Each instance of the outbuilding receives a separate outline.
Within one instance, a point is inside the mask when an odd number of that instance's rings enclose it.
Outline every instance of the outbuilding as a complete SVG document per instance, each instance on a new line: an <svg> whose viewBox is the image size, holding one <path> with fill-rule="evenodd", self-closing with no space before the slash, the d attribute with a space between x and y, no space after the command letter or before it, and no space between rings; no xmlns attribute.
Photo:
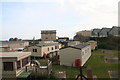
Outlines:
<svg viewBox="0 0 120 80"><path fill-rule="evenodd" d="M6 78L12 78L10 79L15 78L16 78L21 74L24 72L25 72L26 68L26 66L29 66L30 64L30 58L31 52L0 52L0 59L1 61L0 66L2 67L0 67L2 71L1 73L3 74L1 74L3 79Z"/></svg>
<svg viewBox="0 0 120 80"><path fill-rule="evenodd" d="M79 61L79 63L82 67L84 65L91 55L91 46L87 43L83 43L76 45L67 47L60 50L60 65L71 66L76 67L76 61L80 60Z"/></svg>
<svg viewBox="0 0 120 80"><path fill-rule="evenodd" d="M40 44L32 45L28 47L28 51L32 53L31 57L37 58L44 57L42 56L47 55L47 57L51 58L56 55L59 55L59 49L61 48L61 44L57 43L42 43Z"/></svg>

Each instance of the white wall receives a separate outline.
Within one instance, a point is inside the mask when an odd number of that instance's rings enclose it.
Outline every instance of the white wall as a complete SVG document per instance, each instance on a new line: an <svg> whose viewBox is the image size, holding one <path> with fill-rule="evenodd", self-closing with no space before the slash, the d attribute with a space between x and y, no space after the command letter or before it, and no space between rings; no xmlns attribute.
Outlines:
<svg viewBox="0 0 120 80"><path fill-rule="evenodd" d="M82 62L82 67L84 65L91 55L91 46L90 45L82 49L82 60L81 58Z"/></svg>
<svg viewBox="0 0 120 80"><path fill-rule="evenodd" d="M41 51L41 47L33 46L29 47L28 46L28 51L32 53L31 56L40 56L38 57L42 56ZM33 49L37 49L37 52L33 52Z"/></svg>
<svg viewBox="0 0 120 80"><path fill-rule="evenodd" d="M67 48L60 50L60 65L73 66L71 65L75 66L75 60L77 59L81 59L81 51L78 49L70 48Z"/></svg>
<svg viewBox="0 0 120 80"><path fill-rule="evenodd" d="M88 60L91 55L91 46L90 45L86 47L81 50L73 48L69 48L71 47L60 50L60 65L73 66L71 65L75 66L75 61L76 59L80 59L82 62L82 67L84 65L87 60ZM86 51L85 52L85 50L86 50Z"/></svg>
<svg viewBox="0 0 120 80"><path fill-rule="evenodd" d="M28 47L28 51L32 53L31 57L32 56L41 57L43 57L43 55L44 53L49 54L50 52L54 52L59 50L61 48L61 44L59 45L55 45L47 46L37 47L39 46L34 46ZM33 49L37 49L37 52L33 52ZM59 48L55 49L55 46L59 46ZM52 49L53 46L53 51ZM49 47L49 52L48 50Z"/></svg>

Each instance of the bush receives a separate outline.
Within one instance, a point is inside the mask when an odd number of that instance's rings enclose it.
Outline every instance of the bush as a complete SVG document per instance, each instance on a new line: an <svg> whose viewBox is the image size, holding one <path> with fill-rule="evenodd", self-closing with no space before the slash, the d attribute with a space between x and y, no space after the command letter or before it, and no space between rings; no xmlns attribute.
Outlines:
<svg viewBox="0 0 120 80"><path fill-rule="evenodd" d="M120 37L110 36L106 37L101 37L95 38L91 38L91 40L96 40L98 43L98 48L103 49L117 50L120 50L120 48L119 41Z"/></svg>

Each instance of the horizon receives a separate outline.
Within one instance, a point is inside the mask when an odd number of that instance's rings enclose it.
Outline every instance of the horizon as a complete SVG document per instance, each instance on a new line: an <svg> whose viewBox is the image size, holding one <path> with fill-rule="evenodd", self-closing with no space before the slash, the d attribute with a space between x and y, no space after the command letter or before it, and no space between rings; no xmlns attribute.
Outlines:
<svg viewBox="0 0 120 80"><path fill-rule="evenodd" d="M0 14L2 25L0 33L1 39L2 40L9 40L9 38L14 37L12 38L16 37L24 40L25 39L33 39L34 36L36 40L41 38L41 30L56 30L57 34L56 36L62 37L66 37L73 38L74 35L75 37L76 32L84 30L91 30L95 28L100 28L100 29L104 27L109 28L111 28L118 25L118 2L119 0L114 1L114 0L109 1L109 0L103 1L105 0L101 0L101 2L100 2L97 0L80 0L82 1L74 0L31 0L8 0L1 0L0 7L1 12Z"/></svg>

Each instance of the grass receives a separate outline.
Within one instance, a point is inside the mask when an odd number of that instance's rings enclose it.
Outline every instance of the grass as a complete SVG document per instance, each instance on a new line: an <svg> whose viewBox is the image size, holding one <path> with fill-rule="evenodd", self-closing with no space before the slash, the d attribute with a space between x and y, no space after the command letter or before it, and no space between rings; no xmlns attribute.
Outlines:
<svg viewBox="0 0 120 80"><path fill-rule="evenodd" d="M39 61L41 66L47 66L47 60L49 59L44 60L46 59L39 59L41 60L37 60Z"/></svg>
<svg viewBox="0 0 120 80"><path fill-rule="evenodd" d="M93 75L95 75L99 78L109 78L108 71L109 70L117 70L118 72L118 64L106 63L104 61L104 57L99 56L102 55L110 55L117 56L117 51L112 51L112 53L102 53L101 50L98 50L94 52L93 51L92 55L85 65L86 66L90 66L91 67L93 71Z"/></svg>
<svg viewBox="0 0 120 80"><path fill-rule="evenodd" d="M99 56L102 55L109 55L118 56L118 51L112 50L112 52L110 53L102 53L100 48L99 50L92 52L92 55L89 59L84 66L91 67L93 72L93 75L96 75L98 79L99 78L109 78L108 71L109 70L117 70L118 72L118 64L106 63L104 61L104 57ZM53 65L53 71L66 71L67 75L67 78L75 78L75 76L79 74L79 69L77 68L63 66L57 65ZM86 76L86 69L83 69L83 72Z"/></svg>

